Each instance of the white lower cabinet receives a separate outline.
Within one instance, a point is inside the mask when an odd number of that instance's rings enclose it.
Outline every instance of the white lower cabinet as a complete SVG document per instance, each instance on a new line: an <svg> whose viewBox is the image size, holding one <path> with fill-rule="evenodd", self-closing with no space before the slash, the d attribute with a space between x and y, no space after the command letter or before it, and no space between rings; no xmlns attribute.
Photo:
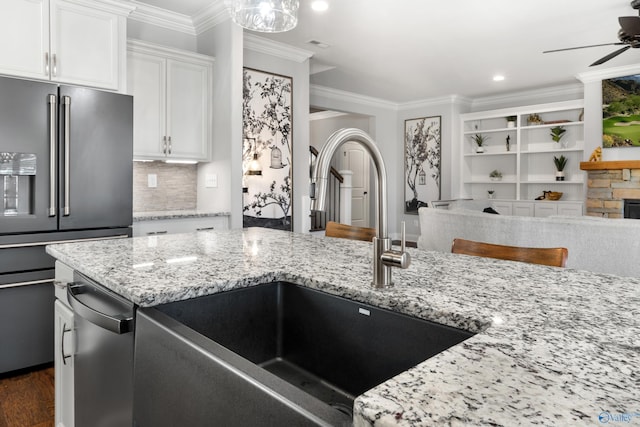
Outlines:
<svg viewBox="0 0 640 427"><path fill-rule="evenodd" d="M186 218L165 219L136 221L133 224L133 236L157 235L212 230L223 230L228 229L228 216L214 216L212 217Z"/></svg>
<svg viewBox="0 0 640 427"><path fill-rule="evenodd" d="M583 203L577 202L531 201L519 201L499 200L491 202L491 206L502 215L525 216L545 217L558 215L567 216L583 216Z"/></svg>
<svg viewBox="0 0 640 427"><path fill-rule="evenodd" d="M73 350L73 329L74 319L72 310L58 299L54 302L55 322L55 336L54 340L55 350L55 423L56 427L72 427L74 424L74 412L73 395L74 372L73 367L74 363Z"/></svg>
<svg viewBox="0 0 640 427"><path fill-rule="evenodd" d="M73 281L73 270L56 260L56 281L54 309L54 354L55 376L55 427L74 427L74 422L74 316L73 312L66 302L66 283Z"/></svg>
<svg viewBox="0 0 640 427"><path fill-rule="evenodd" d="M557 215L558 210L557 205L548 203L536 203L534 210L534 216L539 217L546 217L554 215Z"/></svg>

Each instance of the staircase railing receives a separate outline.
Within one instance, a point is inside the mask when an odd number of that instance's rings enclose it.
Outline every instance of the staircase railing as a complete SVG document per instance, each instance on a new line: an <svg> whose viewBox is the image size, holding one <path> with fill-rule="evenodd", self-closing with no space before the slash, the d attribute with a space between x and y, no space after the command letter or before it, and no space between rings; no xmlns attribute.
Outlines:
<svg viewBox="0 0 640 427"><path fill-rule="evenodd" d="M310 218L310 231L324 231L328 221L340 222L340 184L344 181L343 177L335 168L331 167L330 172L330 176L327 185L327 207L326 211L311 211ZM310 176L316 159L318 155L318 151L313 146L309 146L310 156Z"/></svg>

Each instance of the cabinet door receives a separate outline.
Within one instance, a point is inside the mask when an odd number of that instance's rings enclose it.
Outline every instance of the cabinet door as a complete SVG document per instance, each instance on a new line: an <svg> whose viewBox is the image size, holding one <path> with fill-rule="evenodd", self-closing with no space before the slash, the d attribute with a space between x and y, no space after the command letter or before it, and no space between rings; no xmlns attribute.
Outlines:
<svg viewBox="0 0 640 427"><path fill-rule="evenodd" d="M119 54L119 19L117 15L103 11L67 2L63 0L51 0L51 79L55 81L111 89L118 89Z"/></svg>
<svg viewBox="0 0 640 427"><path fill-rule="evenodd" d="M166 60L160 57L137 52L128 52L128 78L127 85L129 93L134 96L134 158L141 159L165 159L164 144L166 121L165 113L166 109Z"/></svg>
<svg viewBox="0 0 640 427"><path fill-rule="evenodd" d="M167 67L167 135L171 138L168 153L169 158L200 160L208 160L209 132L209 92L210 68L204 65L168 59Z"/></svg>
<svg viewBox="0 0 640 427"><path fill-rule="evenodd" d="M54 302L55 320L55 425L58 427L73 427L74 423L74 373L73 366L74 362L73 353L73 325L74 319L72 310L58 299Z"/></svg>
<svg viewBox="0 0 640 427"><path fill-rule="evenodd" d="M48 55L49 47L49 0L1 0L0 5L0 37L3 41L0 45L0 73L39 79L48 78L48 74L45 68L45 55Z"/></svg>
<svg viewBox="0 0 640 427"><path fill-rule="evenodd" d="M557 215L558 209L556 204L547 202L538 202L540 203L535 203L535 207L534 216L539 217L545 217L553 215Z"/></svg>
<svg viewBox="0 0 640 427"><path fill-rule="evenodd" d="M516 216L534 216L534 204L530 202L514 202L513 205L513 215Z"/></svg>
<svg viewBox="0 0 640 427"><path fill-rule="evenodd" d="M511 202L492 202L492 206L499 214L504 215L512 215L513 213L513 203Z"/></svg>
<svg viewBox="0 0 640 427"><path fill-rule="evenodd" d="M569 216L583 216L583 207L582 203L563 203L558 205L558 215Z"/></svg>

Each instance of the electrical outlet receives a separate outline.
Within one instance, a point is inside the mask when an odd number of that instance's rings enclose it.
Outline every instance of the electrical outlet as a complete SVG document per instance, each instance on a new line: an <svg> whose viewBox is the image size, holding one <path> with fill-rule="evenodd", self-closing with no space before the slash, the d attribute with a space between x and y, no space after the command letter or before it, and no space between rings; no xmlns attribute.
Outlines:
<svg viewBox="0 0 640 427"><path fill-rule="evenodd" d="M147 175L148 183L148 187L151 188L156 188L157 186L157 174L149 174Z"/></svg>

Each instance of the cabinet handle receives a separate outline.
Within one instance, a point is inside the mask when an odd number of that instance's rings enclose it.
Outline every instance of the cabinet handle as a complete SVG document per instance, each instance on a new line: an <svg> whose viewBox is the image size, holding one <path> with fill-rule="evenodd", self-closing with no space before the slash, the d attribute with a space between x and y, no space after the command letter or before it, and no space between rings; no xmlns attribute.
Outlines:
<svg viewBox="0 0 640 427"><path fill-rule="evenodd" d="M167 234L167 233L166 229L165 231L159 231L147 232L146 234L150 236L156 235Z"/></svg>
<svg viewBox="0 0 640 427"><path fill-rule="evenodd" d="M56 54L53 54L52 57L52 72L54 77L58 76L57 75L57 61Z"/></svg>
<svg viewBox="0 0 640 427"><path fill-rule="evenodd" d="M57 157L56 141L57 139L57 130L56 126L57 122L57 96L50 93L48 97L49 109L49 122L50 162L50 197L48 215L50 217L55 217L57 208L56 203L56 191Z"/></svg>
<svg viewBox="0 0 640 427"><path fill-rule="evenodd" d="M172 152L172 143L171 136L169 136L168 139L168 154L170 155Z"/></svg>
<svg viewBox="0 0 640 427"><path fill-rule="evenodd" d="M210 230L214 230L214 229L213 225L212 227L208 227L196 228L196 231L203 231Z"/></svg>
<svg viewBox="0 0 640 427"><path fill-rule="evenodd" d="M63 325L61 337L61 353L63 364L65 365L67 364L66 359L70 358L71 354L67 355L65 352L64 343L65 334L68 332L71 332L71 329L67 327L66 321Z"/></svg>
<svg viewBox="0 0 640 427"><path fill-rule="evenodd" d="M167 155L167 137L165 136L163 136L163 154Z"/></svg>
<svg viewBox="0 0 640 427"><path fill-rule="evenodd" d="M49 77L49 69L50 71L49 62L49 53L47 52L45 52L45 76Z"/></svg>

